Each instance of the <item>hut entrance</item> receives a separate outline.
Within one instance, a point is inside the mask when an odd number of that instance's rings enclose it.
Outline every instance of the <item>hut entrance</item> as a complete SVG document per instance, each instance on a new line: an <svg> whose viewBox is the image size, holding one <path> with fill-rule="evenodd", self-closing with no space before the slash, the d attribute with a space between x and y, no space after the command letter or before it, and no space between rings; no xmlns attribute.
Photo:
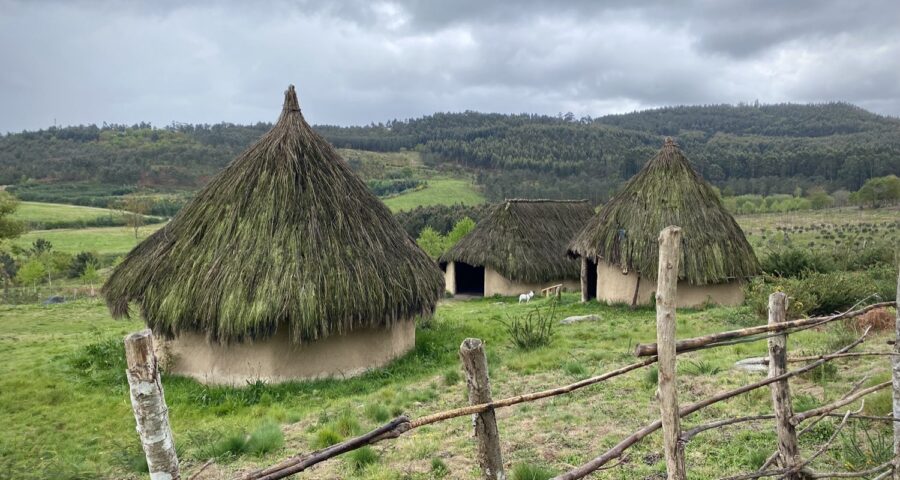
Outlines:
<svg viewBox="0 0 900 480"><path fill-rule="evenodd" d="M597 278L598 274L597 269L597 262L586 258L586 268L584 274L583 274L585 278L582 278L582 284L584 301L589 301L597 298Z"/></svg>
<svg viewBox="0 0 900 480"><path fill-rule="evenodd" d="M484 295L484 288L485 270L483 266L474 266L461 262L455 262L455 268L456 290L457 294Z"/></svg>

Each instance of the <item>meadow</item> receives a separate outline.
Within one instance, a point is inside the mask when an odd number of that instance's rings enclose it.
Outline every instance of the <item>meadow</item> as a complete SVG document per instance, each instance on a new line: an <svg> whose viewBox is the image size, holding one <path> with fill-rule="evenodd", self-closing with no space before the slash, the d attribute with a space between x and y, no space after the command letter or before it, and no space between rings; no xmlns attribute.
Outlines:
<svg viewBox="0 0 900 480"><path fill-rule="evenodd" d="M599 321L556 326L551 345L527 351L515 347L500 322L537 308L548 308L545 298L523 306L511 299L443 300L434 319L419 324L415 350L389 366L354 379L291 383L280 385L251 384L244 388L208 387L187 379L166 375L163 379L177 446L187 474L211 457L217 460L200 478L228 478L240 471L270 463L295 452L315 449L369 429L402 412L415 416L465 404L465 388L456 353L462 339L475 336L486 341L495 399L568 383L633 362L632 345L655 339L654 310L578 303L576 294L565 294L555 317L592 313L601 316ZM143 463L124 380L123 334L142 328L139 320L115 321L97 299L58 305L0 306L0 413L10 432L0 440L0 472L9 478L142 478ZM559 472L591 458L659 414L654 400L655 370L643 369L608 382L560 397L502 410L498 414L504 452L512 470ZM417 430L395 441L325 463L299 478L417 479L477 477L470 419L461 418ZM713 478L756 468L775 447L772 426L761 422L697 436L686 448L691 478ZM688 402L759 379L758 375L733 369L735 360L765 354L764 341L687 354L680 361L682 401ZM887 359L841 361L835 368L793 381L796 407L801 410L838 397L866 373L870 385L890 378ZM747 307L679 311L679 336L689 336L759 323ZM657 435L631 449L621 468L600 474L597 478L645 478L665 471ZM684 424L693 425L721 417L769 412L769 392L763 389L691 415ZM827 329L809 330L791 336L790 349L795 355L827 352L853 337L852 328L839 324ZM846 436L834 451L816 461L837 468L875 464L884 453L876 445L860 444L861 454L852 447L856 441ZM807 451L829 436L833 424L827 420L801 441ZM890 397L880 394L866 402L866 411L879 416L890 412ZM890 435L882 424L864 426L875 439ZM883 334L872 340L871 349L888 337Z"/></svg>
<svg viewBox="0 0 900 480"><path fill-rule="evenodd" d="M12 244L23 248L29 248L35 240L40 238L50 241L54 250L72 254L84 251L94 252L100 255L123 255L156 230L161 228L162 224L140 226L137 237L133 228L123 226L117 227L109 227L70 229L36 230L28 232L11 241Z"/></svg>
<svg viewBox="0 0 900 480"><path fill-rule="evenodd" d="M395 196L383 199L384 203L393 211L409 210L419 206L440 205L452 205L456 204L473 205L486 202L485 198L475 187L472 181L458 178L437 177L428 179L424 188L418 189Z"/></svg>

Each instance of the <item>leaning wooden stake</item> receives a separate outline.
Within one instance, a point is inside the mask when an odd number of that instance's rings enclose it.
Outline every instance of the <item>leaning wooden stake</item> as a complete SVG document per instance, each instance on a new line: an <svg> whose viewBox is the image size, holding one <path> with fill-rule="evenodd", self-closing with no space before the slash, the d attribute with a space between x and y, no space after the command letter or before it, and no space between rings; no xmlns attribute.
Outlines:
<svg viewBox="0 0 900 480"><path fill-rule="evenodd" d="M893 390L893 414L894 418L900 418L900 356L895 355L891 357ZM894 456L892 464L893 468L892 478L895 480L900 480L900 423L894 423L894 433L893 438ZM898 271L898 280L896 296L896 301L895 340L893 348L895 354L900 354L900 271Z"/></svg>
<svg viewBox="0 0 900 480"><path fill-rule="evenodd" d="M794 424L790 421L793 415L789 384L787 379L770 384L770 388L772 397L781 467L789 472L783 477L788 480L800 479L800 473L793 468L800 462L797 435ZM787 371L787 334L769 336L768 342L769 368L768 374L770 378L782 375ZM768 312L768 325L775 325L785 321L787 296L782 292L777 292L769 295Z"/></svg>
<svg viewBox="0 0 900 480"><path fill-rule="evenodd" d="M126 374L130 389L131 401L139 434L146 457L151 480L180 480L179 466L169 422L167 408L157 366L157 361L153 348L151 330L147 330L127 335L124 340L127 365Z"/></svg>
<svg viewBox="0 0 900 480"><path fill-rule="evenodd" d="M659 236L659 264L658 268L656 300L657 342L659 353L658 379L662 428L667 469L669 480L686 480L684 444L681 440L680 418L677 396L676 365L676 316L678 272L681 253L681 228L671 226L663 229Z"/></svg>
<svg viewBox="0 0 900 480"><path fill-rule="evenodd" d="M503 466L498 429L494 410L490 409L482 413L473 415L473 420L478 447L478 461L486 480L502 480L506 478L503 470ZM459 353L466 376L470 405L476 405L492 402L486 357L482 340L469 338L462 342Z"/></svg>
<svg viewBox="0 0 900 480"><path fill-rule="evenodd" d="M589 270L588 265L588 260L586 256L582 256L581 261L581 274L580 278L581 288L581 302L583 303L588 301L591 296L591 292L589 292L589 281L588 274Z"/></svg>

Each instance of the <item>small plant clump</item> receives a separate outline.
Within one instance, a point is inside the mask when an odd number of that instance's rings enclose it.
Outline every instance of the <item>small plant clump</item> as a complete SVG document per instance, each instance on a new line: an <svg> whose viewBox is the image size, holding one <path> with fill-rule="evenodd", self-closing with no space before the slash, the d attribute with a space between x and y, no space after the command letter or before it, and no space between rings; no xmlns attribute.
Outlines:
<svg viewBox="0 0 900 480"><path fill-rule="evenodd" d="M546 467L538 465L524 463L522 464L517 464L513 469L510 476L510 480L548 480L554 477L556 473Z"/></svg>
<svg viewBox="0 0 900 480"><path fill-rule="evenodd" d="M550 306L543 309L536 307L522 316L510 318L507 322L502 322L508 334L514 345L523 350L530 350L549 345L552 341L554 333L553 325L555 321L556 302L552 300Z"/></svg>

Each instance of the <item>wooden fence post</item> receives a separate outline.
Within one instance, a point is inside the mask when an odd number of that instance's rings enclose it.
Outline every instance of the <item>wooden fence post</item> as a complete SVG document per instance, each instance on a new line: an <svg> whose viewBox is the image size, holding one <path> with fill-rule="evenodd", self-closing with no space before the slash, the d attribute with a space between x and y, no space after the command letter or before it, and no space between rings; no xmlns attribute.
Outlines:
<svg viewBox="0 0 900 480"><path fill-rule="evenodd" d="M131 401L137 425L137 428L146 457L151 480L180 480L179 466L169 421L167 408L157 366L157 360L153 350L152 332L148 329L127 335L124 340L127 365L126 374L130 389Z"/></svg>
<svg viewBox="0 0 900 480"><path fill-rule="evenodd" d="M789 384L787 379L770 384L770 388L772 396L778 442L778 451L780 456L782 468L787 469L794 467L799 461L799 451L795 427L790 420L793 415ZM770 378L784 374L787 370L787 334L778 334L768 337L768 354L769 358L768 373ZM786 321L786 309L787 295L781 291L769 295L768 310L768 324L772 325ZM799 471L785 475L785 479L792 480L802 478Z"/></svg>
<svg viewBox="0 0 900 480"><path fill-rule="evenodd" d="M590 297L589 286L588 272L589 272L588 264L588 260L586 256L581 256L581 273L580 277L581 293L581 303L587 302Z"/></svg>
<svg viewBox="0 0 900 480"><path fill-rule="evenodd" d="M891 357L893 389L892 395L893 403L893 419L900 418L900 355L900 323L900 271L898 271L898 279L896 297L897 302L895 305L896 310L895 331L895 342L893 347L893 351L896 355ZM895 480L900 480L900 422L893 422L893 441L894 453L892 478Z"/></svg>
<svg viewBox="0 0 900 480"><path fill-rule="evenodd" d="M670 226L661 231L659 238L659 260L656 297L657 340L658 348L658 380L661 417L668 480L686 480L684 445L680 438L681 434L679 410L677 396L676 365L676 316L678 275L681 252L681 228L674 226Z"/></svg>
<svg viewBox="0 0 900 480"><path fill-rule="evenodd" d="M504 473L499 434L494 409L482 413L473 415L473 421L478 452L478 462L484 474L484 478L490 480L502 480L506 478ZM461 343L459 355L465 371L470 405L474 405L492 402L487 362L483 344L480 339L468 338Z"/></svg>

